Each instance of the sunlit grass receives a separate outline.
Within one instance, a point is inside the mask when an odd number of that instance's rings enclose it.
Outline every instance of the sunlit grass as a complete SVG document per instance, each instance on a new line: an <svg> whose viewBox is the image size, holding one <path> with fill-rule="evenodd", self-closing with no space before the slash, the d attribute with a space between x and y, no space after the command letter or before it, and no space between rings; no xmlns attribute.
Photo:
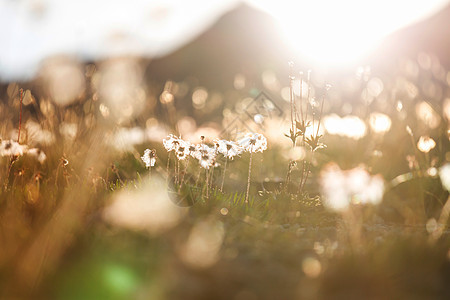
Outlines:
<svg viewBox="0 0 450 300"><path fill-rule="evenodd" d="M7 104L1 104L0 143L0 290L7 299L14 296L70 299L129 298L184 299L302 299L359 298L435 298L448 292L448 263L450 258L448 228L449 152L447 102L440 101L449 82L438 79L425 89L408 73L391 79L356 72L349 89L359 97L357 102L347 103L341 99L348 91L341 85L314 84L314 74L298 72L292 64L288 81L271 78L273 92L283 97L287 86L288 96L284 104L266 99L256 105L259 111L253 113L252 98L227 105L205 87L194 86L183 93L191 100L186 107L176 101L188 83L168 81L155 96L142 84L136 63L128 60L105 63L97 72L95 66L88 65L83 84L74 83L81 94L49 86L53 93L41 97L30 88L21 93L17 83L7 87ZM242 127L233 138L229 120L235 120L242 117ZM222 115L207 116L214 100ZM242 76L236 76L234 85L243 90ZM129 79L115 73L134 74ZM190 117L186 111L192 111L200 117ZM394 89L397 97L388 98ZM282 114L273 113L278 106Z"/></svg>

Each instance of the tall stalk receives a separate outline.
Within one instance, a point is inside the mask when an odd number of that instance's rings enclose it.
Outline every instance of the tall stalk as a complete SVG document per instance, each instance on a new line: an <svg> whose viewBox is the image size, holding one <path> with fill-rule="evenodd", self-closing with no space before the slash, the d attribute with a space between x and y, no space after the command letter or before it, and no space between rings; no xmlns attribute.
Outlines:
<svg viewBox="0 0 450 300"><path fill-rule="evenodd" d="M249 167L248 176L247 187L246 194L245 203L248 204L249 190L250 184L251 172L252 160L253 148L251 152L250 150L250 153Z"/></svg>
<svg viewBox="0 0 450 300"><path fill-rule="evenodd" d="M170 151L168 152L167 163L166 170L167 174L167 178L166 182L168 185L170 177L169 171L170 161L170 157L171 153Z"/></svg>
<svg viewBox="0 0 450 300"><path fill-rule="evenodd" d="M23 94L23 90L22 88L18 91L20 91L20 100L19 119L18 132L17 143L20 143L20 137L22 118L22 112ZM5 187L6 189L9 183L9 179L12 168L13 165L18 158L19 157L13 156L11 156L7 172L5 184Z"/></svg>
<svg viewBox="0 0 450 300"><path fill-rule="evenodd" d="M20 143L20 136L22 120L22 113L23 97L23 90L21 87L20 92L20 102L19 119L19 123L18 132L17 143Z"/></svg>
<svg viewBox="0 0 450 300"><path fill-rule="evenodd" d="M183 172L182 175L180 182L180 190L184 182L185 174L187 173L187 169L189 164L189 155L186 159L185 167Z"/></svg>
<svg viewBox="0 0 450 300"><path fill-rule="evenodd" d="M297 115L295 99L294 88L294 79L295 79L293 71L293 62L289 62L290 71L289 78L289 89L290 111L291 125L289 138L291 139L292 143L292 148L296 147L296 140L298 136L298 132L296 122L297 124ZM290 160L288 164L288 171L287 173L284 187L287 192L290 184L291 178L292 166L295 164L295 160Z"/></svg>
<svg viewBox="0 0 450 300"><path fill-rule="evenodd" d="M295 77L293 75L293 62L289 62L290 71L289 80L290 101L291 113L291 135L295 134L296 129L295 124L295 118L296 112L295 105L294 100L295 102L294 96L295 98L293 87ZM292 140L293 144L293 147L295 147L295 136Z"/></svg>
<svg viewBox="0 0 450 300"><path fill-rule="evenodd" d="M206 199L209 199L209 178L208 169L205 169L206 185Z"/></svg>
<svg viewBox="0 0 450 300"><path fill-rule="evenodd" d="M224 181L225 179L225 175L227 167L228 157L228 149L227 151L226 160L225 162L223 174L222 179L220 190L220 192L223 192Z"/></svg>

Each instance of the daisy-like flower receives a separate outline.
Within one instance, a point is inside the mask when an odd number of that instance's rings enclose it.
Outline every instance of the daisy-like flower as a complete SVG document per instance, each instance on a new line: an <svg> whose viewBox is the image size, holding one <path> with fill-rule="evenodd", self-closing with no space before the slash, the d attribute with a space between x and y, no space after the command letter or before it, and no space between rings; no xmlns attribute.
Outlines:
<svg viewBox="0 0 450 300"><path fill-rule="evenodd" d="M215 166L216 162L215 161L215 156L212 155L212 153L205 152L200 156L198 158L200 164L204 169L208 169L211 167Z"/></svg>
<svg viewBox="0 0 450 300"><path fill-rule="evenodd" d="M147 169L148 168L152 167L155 165L156 161L156 151L154 150L147 149L144 151L144 155L141 158L144 163L145 163Z"/></svg>
<svg viewBox="0 0 450 300"><path fill-rule="evenodd" d="M221 140L215 140L216 150L227 158L232 159L237 156L238 156L243 152L243 148L240 145L233 141Z"/></svg>
<svg viewBox="0 0 450 300"><path fill-rule="evenodd" d="M245 151L253 153L254 152L262 152L267 149L267 140L262 134L254 133L247 133L244 137L237 141L237 144L245 150Z"/></svg>
<svg viewBox="0 0 450 300"><path fill-rule="evenodd" d="M195 144L195 149L192 153L191 151L191 156L195 158L200 160L200 157L206 154L211 155L215 160L215 158L217 154L217 150L214 148L207 146L209 145L203 144L197 144L196 146Z"/></svg>
<svg viewBox="0 0 450 300"><path fill-rule="evenodd" d="M12 140L4 140L0 142L0 156L22 156L27 150L27 146L25 145L21 145L18 143Z"/></svg>
<svg viewBox="0 0 450 300"><path fill-rule="evenodd" d="M189 156L191 147L189 146L191 146L189 142L179 139L178 141L179 143L177 148L176 151L175 150L178 160L183 160L187 158Z"/></svg>
<svg viewBox="0 0 450 300"><path fill-rule="evenodd" d="M191 152L191 155L198 160L200 164L203 168L208 169L213 166L215 166L216 162L217 150L214 148L212 148L205 144L199 144L195 146L195 151Z"/></svg>
<svg viewBox="0 0 450 300"><path fill-rule="evenodd" d="M163 144L165 148L168 152L175 150L175 152L178 148L180 144L180 141L183 141L178 137L177 137L172 134L171 134L166 138L168 139L163 139Z"/></svg>

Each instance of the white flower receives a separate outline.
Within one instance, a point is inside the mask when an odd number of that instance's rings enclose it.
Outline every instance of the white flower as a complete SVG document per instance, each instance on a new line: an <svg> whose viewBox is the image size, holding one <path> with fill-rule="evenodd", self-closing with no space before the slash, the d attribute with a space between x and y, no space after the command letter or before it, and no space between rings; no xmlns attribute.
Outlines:
<svg viewBox="0 0 450 300"><path fill-rule="evenodd" d="M152 167L155 165L156 161L156 152L155 150L145 149L144 154L141 158L144 163L145 163L147 169L148 168Z"/></svg>
<svg viewBox="0 0 450 300"><path fill-rule="evenodd" d="M427 153L432 150L436 146L436 142L433 139L428 136L421 136L417 144L418 149L422 152Z"/></svg>
<svg viewBox="0 0 450 300"><path fill-rule="evenodd" d="M267 149L267 141L265 137L261 134L255 133L247 133L243 138L237 141L237 144L245 150L245 151L250 152L262 152Z"/></svg>
<svg viewBox="0 0 450 300"><path fill-rule="evenodd" d="M21 145L18 143L12 140L4 140L0 142L0 156L22 156L27 150L27 146L25 145Z"/></svg>
<svg viewBox="0 0 450 300"><path fill-rule="evenodd" d="M42 164L44 163L47 157L46 157L45 153L41 150L37 148L32 148L27 151L27 154L32 156L33 157L37 160Z"/></svg>
<svg viewBox="0 0 450 300"><path fill-rule="evenodd" d="M450 191L450 163L448 163L446 164L440 168L439 173L440 178L443 186L448 191Z"/></svg>
<svg viewBox="0 0 450 300"><path fill-rule="evenodd" d="M234 141L220 140L215 140L216 147L217 151L226 157L232 159L236 156L240 155L243 151L244 149L235 142Z"/></svg>
<svg viewBox="0 0 450 300"><path fill-rule="evenodd" d="M215 157L212 153L208 152L204 152L203 154L198 157L199 162L202 167L206 169L208 169L213 166L216 167Z"/></svg>
<svg viewBox="0 0 450 300"><path fill-rule="evenodd" d="M163 139L163 144L166 150L169 152L173 150L177 150L180 143L180 138L171 134L166 138L168 139Z"/></svg>
<svg viewBox="0 0 450 300"><path fill-rule="evenodd" d="M196 158L196 145L194 144L189 144L189 148L188 146L189 151L189 155L194 158Z"/></svg>
<svg viewBox="0 0 450 300"><path fill-rule="evenodd" d="M214 148L212 148L205 144L199 144L195 146L195 151L191 152L191 155L198 160L200 164L203 168L208 169L213 166L216 166L216 162L217 150Z"/></svg>
<svg viewBox="0 0 450 300"><path fill-rule="evenodd" d="M196 145L195 146L195 151L191 152L191 156L197 159L200 159L200 157L206 154L210 155L211 156L215 159L215 158L217 155L217 150L214 148L207 146L209 145L203 144L198 144Z"/></svg>
<svg viewBox="0 0 450 300"><path fill-rule="evenodd" d="M176 150L176 154L178 159L180 160L184 160L185 159L189 156L191 147L190 148L191 144L189 142L179 139L178 142L178 146Z"/></svg>

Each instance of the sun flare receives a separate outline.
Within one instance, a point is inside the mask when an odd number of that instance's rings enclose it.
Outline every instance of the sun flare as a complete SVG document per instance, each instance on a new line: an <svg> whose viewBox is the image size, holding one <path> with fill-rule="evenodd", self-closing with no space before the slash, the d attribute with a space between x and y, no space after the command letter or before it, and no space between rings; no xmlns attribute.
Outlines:
<svg viewBox="0 0 450 300"><path fill-rule="evenodd" d="M422 1L418 0L408 1L403 0L397 1L382 0L372 1L345 0L341 1L325 0L312 1L264 0L248 0L249 3L274 16L278 21L284 39L287 45L296 52L299 57L307 58L317 63L328 65L341 65L357 60L370 52L382 38L402 27L428 16L442 7L448 1L440 0Z"/></svg>

